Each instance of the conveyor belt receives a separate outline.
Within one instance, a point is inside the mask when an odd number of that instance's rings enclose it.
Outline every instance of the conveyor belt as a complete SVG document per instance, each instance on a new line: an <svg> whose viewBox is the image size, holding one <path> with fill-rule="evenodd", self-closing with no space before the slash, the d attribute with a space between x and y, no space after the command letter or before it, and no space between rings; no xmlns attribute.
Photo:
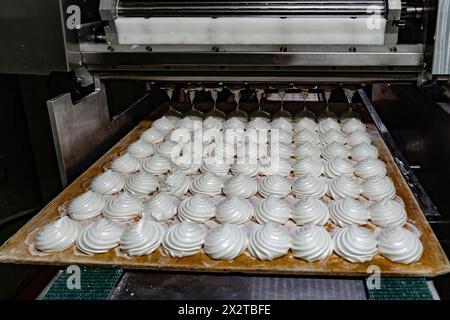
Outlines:
<svg viewBox="0 0 450 320"><path fill-rule="evenodd" d="M71 290L67 288L68 274L62 269L40 296L43 300L98 300L115 299L119 300L138 299L144 299L195 300L199 299L218 300L343 300L428 300L438 299L433 293L425 278L381 278L381 288L368 290L365 279L333 279L286 277L271 277L257 276L180 274L156 272L124 272L118 268L83 268L81 272L81 290Z"/></svg>

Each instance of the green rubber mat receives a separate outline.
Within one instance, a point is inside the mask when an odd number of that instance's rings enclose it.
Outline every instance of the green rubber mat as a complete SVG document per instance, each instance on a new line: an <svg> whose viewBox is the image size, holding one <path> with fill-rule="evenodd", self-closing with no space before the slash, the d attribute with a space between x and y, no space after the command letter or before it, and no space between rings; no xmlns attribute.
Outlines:
<svg viewBox="0 0 450 320"><path fill-rule="evenodd" d="M82 267L78 269L69 271L65 270L62 270L50 285L47 291L42 298L44 300L106 300L117 284L123 272L120 268L86 268Z"/></svg>
<svg viewBox="0 0 450 320"><path fill-rule="evenodd" d="M379 289L368 289L368 299L371 300L433 300L432 294L431 294L425 278L381 278L381 284Z"/></svg>

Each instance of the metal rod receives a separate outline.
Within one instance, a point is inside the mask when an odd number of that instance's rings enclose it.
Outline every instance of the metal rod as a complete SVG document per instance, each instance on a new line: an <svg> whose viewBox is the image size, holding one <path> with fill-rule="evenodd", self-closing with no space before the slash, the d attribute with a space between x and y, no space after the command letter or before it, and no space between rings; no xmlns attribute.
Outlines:
<svg viewBox="0 0 450 320"><path fill-rule="evenodd" d="M212 0L206 1L181 1L177 0L161 1L139 1L121 0L117 6L117 15L121 17L141 17L172 16L210 16L214 17L225 16L238 16L247 15L270 16L293 16L328 15L363 16L371 15L375 13L384 15L386 11L386 6L385 1L381 0L357 1L262 1L258 0L248 1L216 1Z"/></svg>

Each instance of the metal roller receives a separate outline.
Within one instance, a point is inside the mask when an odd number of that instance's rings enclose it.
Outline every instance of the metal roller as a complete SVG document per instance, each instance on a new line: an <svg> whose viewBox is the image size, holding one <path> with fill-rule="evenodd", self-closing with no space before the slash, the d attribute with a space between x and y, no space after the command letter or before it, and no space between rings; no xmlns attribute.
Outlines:
<svg viewBox="0 0 450 320"><path fill-rule="evenodd" d="M339 16L348 17L365 16L375 14L384 15L387 10L386 1L382 0L354 1L334 1L330 0L320 1L288 1L284 0L274 1L249 0L245 1L234 0L222 1L213 0L201 1L172 0L166 1L142 0L138 1L134 0L119 0L115 6L116 13L116 17L176 17L180 16L187 17L226 17L249 16L280 17L317 16Z"/></svg>

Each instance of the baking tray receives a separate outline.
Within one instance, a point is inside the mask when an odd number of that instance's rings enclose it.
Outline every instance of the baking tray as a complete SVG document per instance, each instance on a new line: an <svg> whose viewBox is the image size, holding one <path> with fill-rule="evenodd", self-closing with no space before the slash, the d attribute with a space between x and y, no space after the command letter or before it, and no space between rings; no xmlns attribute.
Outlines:
<svg viewBox="0 0 450 320"><path fill-rule="evenodd" d="M0 249L0 262L6 263L63 266L70 265L101 266L119 266L125 269L167 270L178 271L211 272L230 272L272 274L310 275L333 276L365 276L373 270L370 266L378 266L383 276L417 276L432 277L445 274L450 272L450 264L440 244L425 217L418 203L401 173L375 125L369 121L365 121L373 139L373 144L379 149L380 157L387 165L388 174L392 179L397 190L397 195L403 199L408 215L408 221L416 226L422 234L421 239L424 246L424 254L419 262L408 265L393 263L378 254L371 262L363 263L350 263L334 254L326 261L310 263L294 258L290 255L271 261L261 261L242 255L232 261L216 261L201 253L188 257L178 259L164 256L158 250L152 254L147 256L129 258L116 255L115 250L111 250L107 253L90 256L77 255L73 248L60 253L39 256L30 254L28 247L25 243L29 234L59 217L58 208L64 203L78 195L86 188L87 182L102 172L106 165L151 126L151 120L144 120L53 200L3 245Z"/></svg>

